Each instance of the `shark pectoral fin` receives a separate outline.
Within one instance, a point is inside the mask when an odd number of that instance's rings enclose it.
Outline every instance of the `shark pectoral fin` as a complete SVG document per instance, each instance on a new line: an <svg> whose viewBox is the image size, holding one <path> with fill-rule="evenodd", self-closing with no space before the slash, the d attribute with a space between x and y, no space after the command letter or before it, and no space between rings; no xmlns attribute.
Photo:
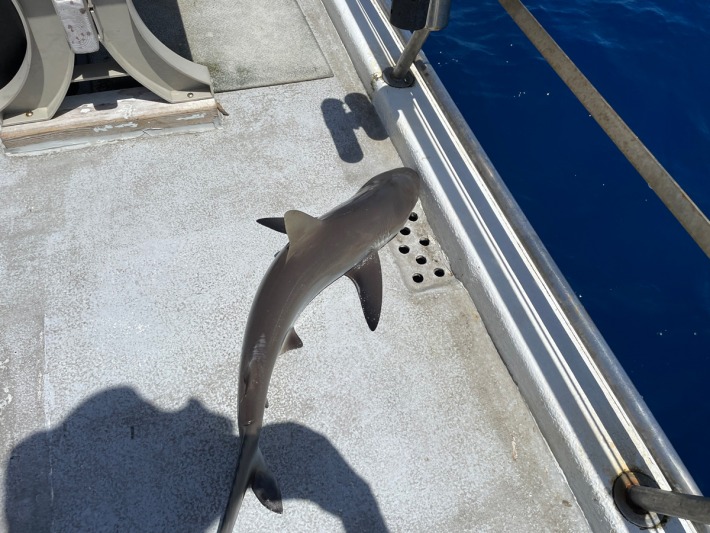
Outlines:
<svg viewBox="0 0 710 533"><path fill-rule="evenodd" d="M259 500L266 508L281 515L283 508L281 491L275 478L267 468L260 450L259 449L252 481L252 489Z"/></svg>
<svg viewBox="0 0 710 533"><path fill-rule="evenodd" d="M366 320L370 329L374 331L378 324L381 312L382 298L382 278L380 261L377 251L374 251L361 262L345 274L354 282L357 289Z"/></svg>
<svg viewBox="0 0 710 533"><path fill-rule="evenodd" d="M283 217L275 217L273 218L262 218L257 220L257 224L258 223L268 228L285 234L287 233L285 223Z"/></svg>
<svg viewBox="0 0 710 533"><path fill-rule="evenodd" d="M282 346L281 353L294 349L297 349L303 347L303 343L293 327L292 327L286 337Z"/></svg>

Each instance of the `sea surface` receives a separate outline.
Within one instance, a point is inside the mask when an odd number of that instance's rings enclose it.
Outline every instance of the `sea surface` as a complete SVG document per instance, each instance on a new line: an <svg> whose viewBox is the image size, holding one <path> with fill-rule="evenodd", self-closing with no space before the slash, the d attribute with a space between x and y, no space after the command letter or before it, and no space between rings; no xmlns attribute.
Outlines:
<svg viewBox="0 0 710 533"><path fill-rule="evenodd" d="M573 288L704 493L710 493L710 260L697 246L511 20L497 0L453 0L449 27L430 36L424 49L464 116L539 236ZM706 214L710 210L710 3L676 0L526 0L529 9Z"/></svg>

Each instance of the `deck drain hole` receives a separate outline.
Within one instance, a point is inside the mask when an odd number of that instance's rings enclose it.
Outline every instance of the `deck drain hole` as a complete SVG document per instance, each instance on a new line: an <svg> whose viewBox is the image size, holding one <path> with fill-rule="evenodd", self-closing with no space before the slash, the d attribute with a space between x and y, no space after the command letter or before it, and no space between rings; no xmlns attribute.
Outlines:
<svg viewBox="0 0 710 533"><path fill-rule="evenodd" d="M418 273L417 273L413 275L412 278L415 283L419 283L423 282L424 279L422 274Z"/></svg>
<svg viewBox="0 0 710 533"><path fill-rule="evenodd" d="M406 254L410 251L409 247L405 245L400 245L399 248L400 253L405 254Z"/></svg>
<svg viewBox="0 0 710 533"><path fill-rule="evenodd" d="M439 277L443 277L445 274L445 273L444 269L440 268L436 268L434 271L435 276Z"/></svg>
<svg viewBox="0 0 710 533"><path fill-rule="evenodd" d="M421 265L425 264L427 261L426 257L420 255L415 258L416 262Z"/></svg>
<svg viewBox="0 0 710 533"><path fill-rule="evenodd" d="M401 229L400 232L402 235L408 235L412 232L411 231L408 227L405 227Z"/></svg>
<svg viewBox="0 0 710 533"><path fill-rule="evenodd" d="M423 246L428 246L430 243L429 239L427 238L423 238L418 242Z"/></svg>
<svg viewBox="0 0 710 533"><path fill-rule="evenodd" d="M412 212L409 216L409 220L412 221L416 221L418 218L418 216L416 212Z"/></svg>

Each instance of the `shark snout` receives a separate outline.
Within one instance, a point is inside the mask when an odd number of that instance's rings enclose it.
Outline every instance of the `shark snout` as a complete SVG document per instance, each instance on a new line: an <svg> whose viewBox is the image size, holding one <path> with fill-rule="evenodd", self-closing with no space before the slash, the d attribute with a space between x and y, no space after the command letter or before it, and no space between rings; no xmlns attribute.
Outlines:
<svg viewBox="0 0 710 533"><path fill-rule="evenodd" d="M413 169L405 167L401 167L380 174L371 179L363 186L362 190L380 190L391 196L399 200L395 205L407 205L409 210L418 200L421 181L419 174Z"/></svg>
<svg viewBox="0 0 710 533"><path fill-rule="evenodd" d="M411 201L412 205L414 204L419 196L421 181L419 174L411 168L404 167L393 171L392 179L396 182L398 188L401 190L402 196Z"/></svg>

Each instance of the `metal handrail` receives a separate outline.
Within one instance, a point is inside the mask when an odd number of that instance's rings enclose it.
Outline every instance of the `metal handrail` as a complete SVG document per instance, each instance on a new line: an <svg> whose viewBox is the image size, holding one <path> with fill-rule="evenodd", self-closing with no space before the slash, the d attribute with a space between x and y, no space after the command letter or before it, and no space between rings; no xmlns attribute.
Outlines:
<svg viewBox="0 0 710 533"><path fill-rule="evenodd" d="M706 255L710 258L710 221L641 141L546 31L520 0L498 0L518 26L583 105L681 224Z"/></svg>
<svg viewBox="0 0 710 533"><path fill-rule="evenodd" d="M667 515L705 524L710 524L710 498L700 496L684 494L640 485L632 485L627 490L627 497L634 504L647 512L652 512L662 515Z"/></svg>
<svg viewBox="0 0 710 533"><path fill-rule="evenodd" d="M698 531L710 531L710 498L676 491L662 490L651 476L638 471L626 471L617 477L612 486L612 493L616 507L625 519L643 529L653 529L665 523L669 516L691 521Z"/></svg>

